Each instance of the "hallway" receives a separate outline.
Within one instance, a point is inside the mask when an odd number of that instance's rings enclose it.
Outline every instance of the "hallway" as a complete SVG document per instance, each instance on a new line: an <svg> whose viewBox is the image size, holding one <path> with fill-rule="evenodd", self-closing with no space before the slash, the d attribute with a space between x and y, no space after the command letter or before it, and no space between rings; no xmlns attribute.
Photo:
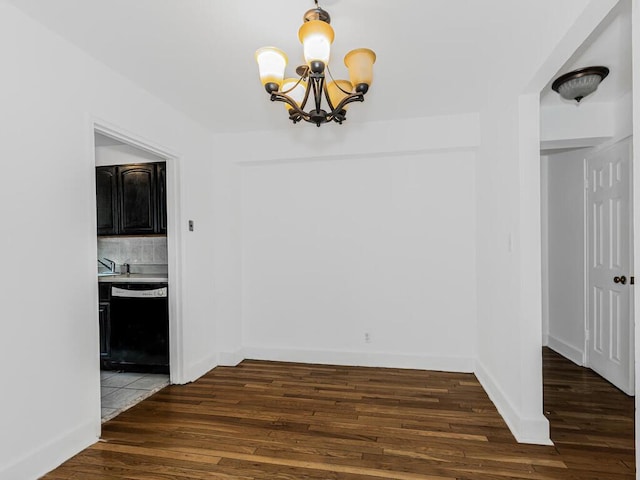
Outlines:
<svg viewBox="0 0 640 480"><path fill-rule="evenodd" d="M551 423L551 438L568 467L583 470L587 472L606 472L624 474L635 471L634 422L634 398L627 395L589 369L580 367L548 348L543 348L544 398L545 414ZM614 477L588 477L586 472L584 478L620 478Z"/></svg>

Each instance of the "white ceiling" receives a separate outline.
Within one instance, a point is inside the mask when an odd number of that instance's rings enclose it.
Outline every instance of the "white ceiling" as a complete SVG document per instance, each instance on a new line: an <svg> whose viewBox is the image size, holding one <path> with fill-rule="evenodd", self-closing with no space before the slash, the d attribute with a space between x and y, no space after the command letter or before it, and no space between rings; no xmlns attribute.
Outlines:
<svg viewBox="0 0 640 480"><path fill-rule="evenodd" d="M271 103L259 80L254 55L255 49L267 45L279 46L289 54L291 76L302 55L297 33L304 12L314 6L312 0L226 1L212 0L8 0L107 65L214 131L244 131L276 128L289 123L283 105ZM336 36L333 46L331 68L336 79L346 75L341 58L352 48L369 47L377 52L374 82L365 102L351 107L348 118L349 123L479 111L491 78L485 66L499 64L509 68L493 46L517 35L527 38L540 34L540 24L548 20L541 12L550 11L556 0L515 1L511 0L321 0L320 5L330 12ZM620 34L613 33L599 44L588 62L609 65L624 61L626 51L620 52ZM613 89L626 88L627 75L618 75L616 66L599 95L603 100L620 94ZM584 0L562 0L578 5ZM557 100L544 97L545 103Z"/></svg>

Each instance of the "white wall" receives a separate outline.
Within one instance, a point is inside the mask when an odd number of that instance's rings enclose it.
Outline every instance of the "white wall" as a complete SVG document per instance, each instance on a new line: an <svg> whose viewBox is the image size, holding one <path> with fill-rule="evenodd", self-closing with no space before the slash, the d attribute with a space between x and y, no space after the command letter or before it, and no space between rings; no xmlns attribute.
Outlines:
<svg viewBox="0 0 640 480"><path fill-rule="evenodd" d="M466 150L406 155L365 155L357 158L304 162L293 162L244 166L242 174L243 343L246 357L314 362L463 371L473 371L475 339L475 270L475 154Z"/></svg>
<svg viewBox="0 0 640 480"><path fill-rule="evenodd" d="M485 106L481 112L482 145L479 151L477 170L478 312L478 350L476 374L510 427L517 439L524 442L549 443L548 422L542 413L541 338L542 329L540 191L540 158L539 92L614 5L615 1L592 0L576 5L557 3L547 18L538 20L548 28L543 37L531 36L530 44L521 36L521 42L506 42L498 38L493 45L511 63L508 75L496 66L501 75L491 82ZM521 31L526 27L514 16L513 26ZM528 25L536 25L538 21L531 14L526 14Z"/></svg>
<svg viewBox="0 0 640 480"><path fill-rule="evenodd" d="M226 237L229 204L226 193L212 192L212 177L218 185L225 182L224 156L213 159L211 134L105 67L5 3L0 1L0 55L3 59L3 74L0 83L0 156L3 160L0 184L1 251L9 253L2 258L3 286L0 295L0 361L4 365L0 415L0 479L7 480L35 478L99 438L100 426L100 401L97 303L94 163L92 118L173 154L178 182L169 186L179 200L177 221L174 225L179 257L174 277L182 280L174 287L182 289L180 345L184 356L180 381L192 380L216 364L215 338L218 309L216 288L227 275L220 250L229 243ZM185 226L188 218L196 220L196 232L187 232Z"/></svg>
<svg viewBox="0 0 640 480"><path fill-rule="evenodd" d="M465 263L466 278L474 276L473 222L474 150L479 142L478 115L470 114L342 126L333 125L310 129L305 125L292 125L286 130L214 135L215 151L236 163L229 168L232 181L223 187L231 194L242 191L241 200L232 217L229 241L242 247L240 256L232 247L225 263L238 267L238 274L228 279L232 285L243 285L241 298L237 298L243 321L218 326L220 363L233 364L245 357L354 364L430 365L435 368L471 370L475 318L475 287L458 277L457 294L447 291ZM448 200L459 223L451 227L444 212L433 213L446 187L461 197ZM444 342L436 344L436 334L426 340L408 332L423 334L429 325L443 335ZM334 334L338 324L349 331L348 337ZM443 239L450 227L453 235L465 233L466 237ZM428 306L424 302L438 294L442 297ZM364 344L365 327L371 335L371 343ZM445 299L460 298L455 305L446 305ZM224 308L235 312L237 307L228 302ZM445 268L440 268L448 257L452 262ZM417 178L424 182L429 188L421 188ZM357 216L359 221L350 221L349 215ZM309 317L302 319L296 316L303 312Z"/></svg>
<svg viewBox="0 0 640 480"><path fill-rule="evenodd" d="M548 338L548 346L580 365L583 365L585 320L585 285L584 230L585 226L584 209L584 158L588 149L576 150L547 156L547 181L548 207L547 227L548 241L548 313L549 317Z"/></svg>

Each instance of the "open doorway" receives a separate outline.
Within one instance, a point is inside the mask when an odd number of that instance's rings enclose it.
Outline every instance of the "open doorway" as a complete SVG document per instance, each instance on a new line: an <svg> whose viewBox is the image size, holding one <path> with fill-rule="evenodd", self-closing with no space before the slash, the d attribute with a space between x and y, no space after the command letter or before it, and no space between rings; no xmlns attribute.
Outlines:
<svg viewBox="0 0 640 480"><path fill-rule="evenodd" d="M545 351L545 405L559 393L549 386L547 367L571 360L565 369L566 375L555 379L565 384L554 386L581 395L571 387L581 380L584 387L596 372L607 381L596 389L596 397L605 403L600 413L603 418L614 413L606 411L607 399L622 395L608 405L633 404L634 384L634 317L633 312L632 165L631 142L632 129L631 2L622 0L557 75L583 67L597 65L607 66L613 76L580 103L561 99L547 87L541 94L541 173L543 276L543 345L551 349ZM625 436L633 458L633 428ZM547 410L554 442L554 417ZM597 416L592 416L593 424L598 424ZM604 420L599 424L604 427L608 424ZM584 412L585 418L593 413Z"/></svg>
<svg viewBox="0 0 640 480"><path fill-rule="evenodd" d="M143 400L170 383L170 326L168 248L167 209L167 159L102 133L94 132L96 176L97 262L99 303L101 383L101 416L103 423Z"/></svg>

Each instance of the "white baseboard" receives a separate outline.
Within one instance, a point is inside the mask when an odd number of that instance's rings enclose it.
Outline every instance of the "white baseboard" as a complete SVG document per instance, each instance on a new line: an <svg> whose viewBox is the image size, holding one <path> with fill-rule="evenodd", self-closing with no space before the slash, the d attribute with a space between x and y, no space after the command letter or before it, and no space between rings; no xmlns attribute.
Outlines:
<svg viewBox="0 0 640 480"><path fill-rule="evenodd" d="M217 366L218 362L218 353L216 352L196 362L189 365L183 375L186 383L191 382L196 380Z"/></svg>
<svg viewBox="0 0 640 480"><path fill-rule="evenodd" d="M521 443L545 445L553 445L550 439L549 430L549 424L547 419L542 412L534 418L523 417L509 400L493 377L480 361L476 359L476 365L475 374L491 400L494 404L517 441Z"/></svg>
<svg viewBox="0 0 640 480"><path fill-rule="evenodd" d="M546 333L542 335L542 346L546 347L549 346L549 337L548 333Z"/></svg>
<svg viewBox="0 0 640 480"><path fill-rule="evenodd" d="M563 341L556 338L551 335L549 335L547 346L564 357L570 360L576 364L580 366L584 366L584 358L583 351L577 348L570 345Z"/></svg>
<svg viewBox="0 0 640 480"><path fill-rule="evenodd" d="M474 359L461 357L448 357L417 355L413 355L379 352L370 352L331 351L284 348L268 348L253 346L243 347L243 358L259 360L280 361L316 364L401 368L470 373L473 373Z"/></svg>
<svg viewBox="0 0 640 480"><path fill-rule="evenodd" d="M83 424L58 436L37 448L8 466L0 467L0 480L14 480L19 479L30 480L39 478L54 469L73 456L98 441L98 434L99 428L94 420Z"/></svg>
<svg viewBox="0 0 640 480"><path fill-rule="evenodd" d="M242 349L230 352L222 351L224 352L219 352L218 357L218 364L222 366L236 366L245 359L244 353Z"/></svg>

